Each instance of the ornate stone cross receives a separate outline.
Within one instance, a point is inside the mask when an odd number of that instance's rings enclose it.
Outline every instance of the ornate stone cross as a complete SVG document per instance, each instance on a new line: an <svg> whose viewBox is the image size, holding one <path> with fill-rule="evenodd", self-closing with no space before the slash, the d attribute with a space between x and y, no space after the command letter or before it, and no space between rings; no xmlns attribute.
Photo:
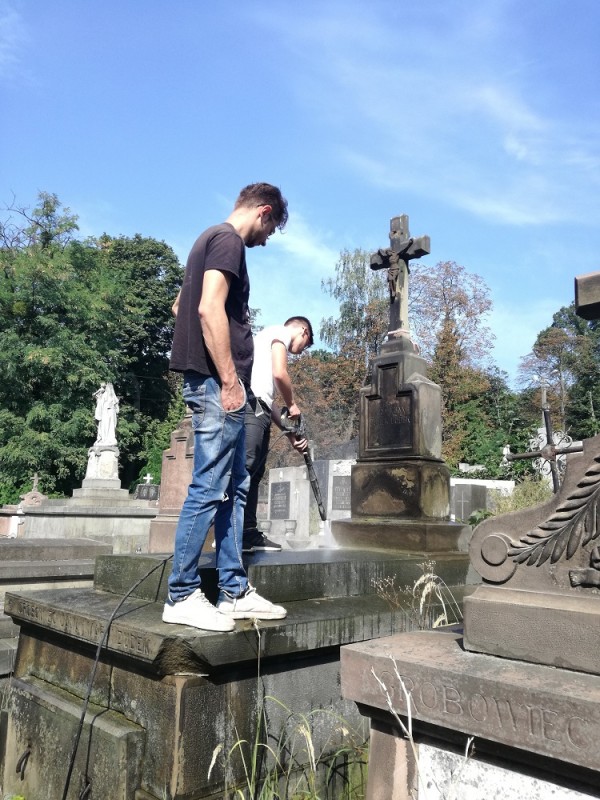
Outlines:
<svg viewBox="0 0 600 800"><path fill-rule="evenodd" d="M407 334L409 330L408 315L408 276L410 272L409 261L430 253L430 239L428 235L416 238L411 237L409 231L409 219L407 215L391 218L390 225L390 239L391 247L379 250L371 256L370 266L372 270L387 269L390 298L390 312L389 333L392 337Z"/></svg>

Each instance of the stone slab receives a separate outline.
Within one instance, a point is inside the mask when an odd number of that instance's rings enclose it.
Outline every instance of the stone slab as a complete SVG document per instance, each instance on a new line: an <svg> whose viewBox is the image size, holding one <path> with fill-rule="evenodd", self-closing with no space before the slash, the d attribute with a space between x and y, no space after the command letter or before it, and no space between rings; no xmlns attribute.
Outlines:
<svg viewBox="0 0 600 800"><path fill-rule="evenodd" d="M575 595L495 587L485 585L477 588L473 595L466 600L464 609L465 629L464 645L467 650L488 653L508 658L596 674L600 674L598 654L600 650L600 596Z"/></svg>
<svg viewBox="0 0 600 800"><path fill-rule="evenodd" d="M106 650L152 668L158 675L186 671L213 672L222 665L254 661L258 655L256 630L251 620L236 621L236 631L229 633L212 633L181 625L168 625L161 622L163 603L129 599L124 602L111 624ZM376 595L299 601L286 604L288 615L283 621L260 621L262 657L284 656L388 635L409 626L407 614L401 609L391 610L386 601ZM46 635L53 633L95 646L102 638L109 619L120 601L115 595L91 589L57 590L7 593L5 600L5 612L24 628L42 628Z"/></svg>
<svg viewBox="0 0 600 800"><path fill-rule="evenodd" d="M465 758L464 753L454 752L443 747L437 743L420 741L418 747L419 774L422 784L427 786L427 800L444 800L453 796L462 800L482 800L482 796L490 800L586 800L598 797L598 792L574 789L559 784L547 777L530 774L516 765L494 763L489 759L482 760L476 751Z"/></svg>
<svg viewBox="0 0 600 800"><path fill-rule="evenodd" d="M113 552L111 546L91 539L84 539L44 538L43 540L23 538L0 540L0 558L3 563L10 561L16 562L41 560L48 561L59 561L67 559L92 559L99 555Z"/></svg>
<svg viewBox="0 0 600 800"><path fill-rule="evenodd" d="M456 522L436 520L411 520L389 519L377 517L363 517L331 521L331 532L334 540L340 547L361 549L368 548L389 551L417 552L431 554L447 553L452 551L467 552L471 530L470 526Z"/></svg>
<svg viewBox="0 0 600 800"><path fill-rule="evenodd" d="M433 631L395 635L387 639L349 645L341 649L341 676L343 697L374 709L388 710L386 696L375 675L385 684L393 707L401 716L408 716L407 703L396 670L410 695L412 719L591 769L598 770L597 749L596 744L600 736L600 677L540 665L530 664L464 651L461 634Z"/></svg>
<svg viewBox="0 0 600 800"><path fill-rule="evenodd" d="M81 702L68 693L30 676L26 682L14 677L11 683L11 702L12 712L9 717L5 761L14 765L26 749L31 750L22 777L15 769L5 771L3 790L9 793L30 798L62 798L70 752L81 713ZM145 731L139 726L112 710L92 705L86 714L82 736L83 745L78 750L73 778L68 797L82 797L86 775L93 787L108 788L111 799L122 800L132 797L139 780L139 772L145 744ZM42 768L44 764L62 765L62 769Z"/></svg>
<svg viewBox="0 0 600 800"><path fill-rule="evenodd" d="M398 551L384 553L376 550L323 549L298 552L260 553L248 555L244 560L251 583L272 600L279 603L308 599L373 594L377 593L377 583L383 579L394 578L396 587L411 585L423 574L421 564L428 559L434 558L436 571L450 587L470 582L466 578L471 574L466 554L457 552L437 553L433 556L419 551L412 552ZM123 595L149 571L154 569L153 573L136 588L134 596L151 600L166 596L170 562L164 554L100 556L96 561L95 588ZM214 552L201 555L199 563L204 591L212 601L216 601L216 577ZM472 572L475 584L479 582L478 576Z"/></svg>
<svg viewBox="0 0 600 800"><path fill-rule="evenodd" d="M234 751L227 765L228 781L244 784L244 769L234 747L236 741L254 742L259 727L257 717L264 702L271 745L282 735L300 764L306 763L308 756L298 723L311 720L311 738L316 754L331 755L352 742L363 745L367 728L353 703L341 700L339 693L339 665L336 653L320 658L308 652L299 658L277 662L260 662L260 677L257 681L256 664L219 669L212 679L199 674L169 675L161 679L121 658L102 657L96 671L91 700L100 720L109 708L115 718L130 724L115 727L111 751L118 756L128 730L135 736L138 725L145 734L144 754L140 764L134 749L127 764L139 767L136 791L123 796L114 792L118 781L105 780L94 763L94 778L90 793L94 800L158 800L166 797L176 800L231 798L233 789L223 795L224 757L217 757L209 777L209 770L216 747L224 754ZM37 775L44 776L53 789L64 781L73 732L73 723L78 717L91 673L94 652L81 648L65 649L51 638L22 633L16 670L19 699L10 734L12 743L5 765L5 788L14 786L15 763L31 737L37 742L30 766ZM87 726L80 747L69 798L79 798L89 730ZM54 800L62 795L28 784L27 800ZM99 743L92 730L92 740L96 748ZM114 769L122 769L116 757Z"/></svg>

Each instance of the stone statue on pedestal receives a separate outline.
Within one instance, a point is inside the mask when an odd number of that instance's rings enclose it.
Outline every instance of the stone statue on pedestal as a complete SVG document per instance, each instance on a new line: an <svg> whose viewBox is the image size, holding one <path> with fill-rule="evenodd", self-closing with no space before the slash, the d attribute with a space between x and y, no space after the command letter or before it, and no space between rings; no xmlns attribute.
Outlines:
<svg viewBox="0 0 600 800"><path fill-rule="evenodd" d="M119 401L114 391L113 384L103 382L100 387L93 395L96 401L94 416L98 424L96 440L88 452L88 463L83 486L88 487L92 486L104 488L120 488L120 482L118 476L118 461L119 451L117 446L116 431L117 420L119 409Z"/></svg>
<svg viewBox="0 0 600 800"><path fill-rule="evenodd" d="M119 408L119 401L114 391L113 384L109 383L102 383L100 387L93 395L96 399L95 418L98 423L98 430L95 445L116 446L117 442L116 437L116 427Z"/></svg>

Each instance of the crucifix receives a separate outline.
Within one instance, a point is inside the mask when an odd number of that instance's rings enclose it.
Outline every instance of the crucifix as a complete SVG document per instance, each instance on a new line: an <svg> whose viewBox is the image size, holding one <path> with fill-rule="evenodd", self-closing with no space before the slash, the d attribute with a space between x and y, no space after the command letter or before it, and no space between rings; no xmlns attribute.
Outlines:
<svg viewBox="0 0 600 800"><path fill-rule="evenodd" d="M410 272L409 261L430 253L430 239L428 235L416 238L411 237L409 231L409 219L407 215L391 218L390 225L390 248L380 249L371 256L370 265L372 270L387 269L388 285L390 297L390 310L389 333L392 337L408 333L409 329L408 316L408 277Z"/></svg>

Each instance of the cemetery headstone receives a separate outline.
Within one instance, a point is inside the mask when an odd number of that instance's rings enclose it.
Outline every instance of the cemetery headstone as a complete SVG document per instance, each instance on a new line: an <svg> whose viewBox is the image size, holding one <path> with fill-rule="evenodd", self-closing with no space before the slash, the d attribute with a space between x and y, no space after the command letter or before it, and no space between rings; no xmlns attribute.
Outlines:
<svg viewBox="0 0 600 800"><path fill-rule="evenodd" d="M598 773L596 743L600 735L600 563L598 504L600 500L600 435L584 441L581 452L569 452L564 480L557 494L539 505L486 520L475 528L470 544L470 560L484 582L464 599L464 628L403 634L342 648L342 690L345 697L354 699L372 722L368 797L418 797L419 754L436 742L442 765L451 763L457 748L468 751L474 736L475 758L469 753L464 764L473 759L479 797L504 796L509 781L501 777L500 763L511 778L516 776L521 798L558 796L597 797ZM590 304L600 313L600 275L586 277L586 290L591 296ZM411 721L410 743L399 734L397 720ZM462 769L452 790L454 796L463 796ZM433 778L449 784L439 767ZM589 307L580 308L580 295L576 313L591 314ZM387 776L372 767L388 764Z"/></svg>
<svg viewBox="0 0 600 800"><path fill-rule="evenodd" d="M410 335L408 315L409 262L431 252L429 236L415 237L410 236L407 214L390 220L390 247L376 252L371 258L371 268L386 269L390 299L390 318L387 338L373 362L370 383L360 390L360 423L358 457L351 473L351 519L331 522L332 535L340 546L417 547L424 549L455 549L466 532L463 526L450 521L450 473L441 456L441 389L426 377L427 367Z"/></svg>

